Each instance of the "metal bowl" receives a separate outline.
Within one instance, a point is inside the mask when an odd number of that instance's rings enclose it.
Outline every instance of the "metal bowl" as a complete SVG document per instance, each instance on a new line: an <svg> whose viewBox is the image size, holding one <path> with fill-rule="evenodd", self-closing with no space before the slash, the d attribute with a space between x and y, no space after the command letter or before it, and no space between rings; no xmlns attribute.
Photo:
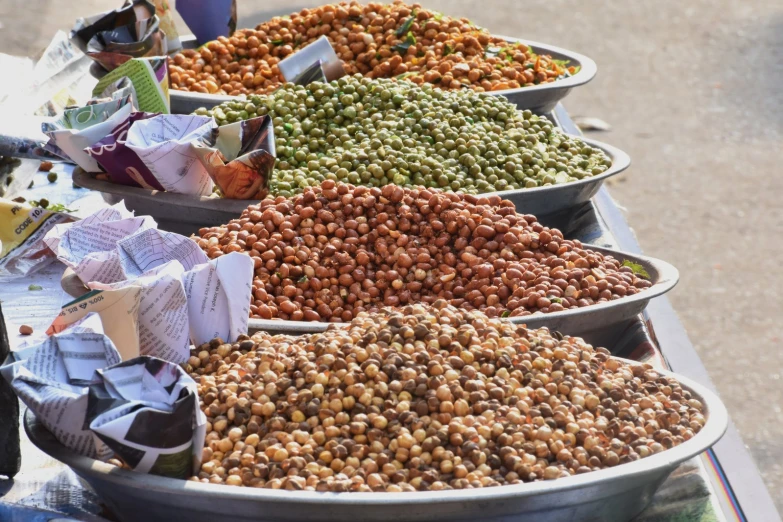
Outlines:
<svg viewBox="0 0 783 522"><path fill-rule="evenodd" d="M90 485L121 521L169 522L173 520L187 520L191 522L210 522L230 516L233 521L289 521L336 522L359 520L366 522L397 521L416 522L461 521L516 522L520 520L535 520L543 522L602 521L624 522L633 518L647 506L655 492L677 466L713 446L724 435L728 422L727 412L717 395L696 383L680 376L673 376L705 405L707 422L696 436L676 447L637 461L594 472L548 481L481 489L401 493L319 493L233 487L172 479L127 471L99 461L81 456L66 448L27 410L24 425L30 440L45 453L67 465Z"/></svg>
<svg viewBox="0 0 783 522"><path fill-rule="evenodd" d="M495 96L504 96L521 109L528 109L539 114L550 112L574 88L587 83L597 74L597 65L592 59L578 53L546 44L510 37L495 35L511 43L520 43L530 46L538 55L549 55L558 60L568 60L569 64L580 68L576 74L550 83L513 89L493 91L486 94ZM210 108L233 99L233 96L204 94L186 91L169 89L171 112L177 114L188 114L201 107ZM193 36L187 36L181 39L184 48L196 48L198 44ZM97 65L91 70L97 75L102 69Z"/></svg>
<svg viewBox="0 0 783 522"><path fill-rule="evenodd" d="M241 212L255 200L237 200L208 197L199 197L116 184L109 181L98 180L78 167L73 171L73 182L81 187L99 191L105 201L111 204L124 200L127 208L139 214L151 215L157 220L161 229L187 234L195 233L202 227L221 225L240 216ZM556 213L574 207L587 201L595 194L606 179L623 171L630 165L630 158L626 153L605 143L582 138L586 144L604 151L612 159L612 166L602 174L573 182L537 188L509 190L491 193L513 201L518 212L540 216Z"/></svg>
<svg viewBox="0 0 783 522"><path fill-rule="evenodd" d="M584 336L594 332L604 330L633 318L644 310L651 299L664 294L672 289L678 283L679 273L675 267L661 260L641 255L637 255L591 245L583 245L588 249L612 256L622 262L628 260L642 266L650 276L653 285L639 293L618 299L585 307L549 313L506 318L516 324L523 324L530 328L548 327L552 331L557 331L567 335ZM298 334L322 332L332 323L250 318L248 325L249 332L264 331L272 333Z"/></svg>

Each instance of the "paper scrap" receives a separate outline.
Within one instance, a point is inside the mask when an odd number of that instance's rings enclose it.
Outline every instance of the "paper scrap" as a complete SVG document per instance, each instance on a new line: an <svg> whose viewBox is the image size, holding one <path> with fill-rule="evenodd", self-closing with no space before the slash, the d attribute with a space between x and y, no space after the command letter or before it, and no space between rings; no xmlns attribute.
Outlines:
<svg viewBox="0 0 783 522"><path fill-rule="evenodd" d="M278 65L281 73L287 82L296 83L302 85L306 85L314 81L329 82L338 79L346 74L344 68L343 63L338 57L326 36L322 36L314 42L306 46L282 60Z"/></svg>
<svg viewBox="0 0 783 522"><path fill-rule="evenodd" d="M95 281L106 283L122 281L127 278L120 260L120 255L116 248L117 242L137 232L157 227L154 219L149 216L135 217L123 207L125 203L121 202L113 206L102 209L75 223L55 226L44 238L44 242L55 254L59 260L71 268L84 283Z"/></svg>
<svg viewBox="0 0 783 522"><path fill-rule="evenodd" d="M98 163L83 150L91 146L107 135L114 128L131 114L132 108L129 97L121 99L67 110L57 120L42 123L41 128L42 132L48 136L49 140L44 149L78 165L88 172L101 172Z"/></svg>
<svg viewBox="0 0 783 522"><path fill-rule="evenodd" d="M271 118L267 115L218 127L210 141L193 142L194 151L209 174L219 188L224 198L231 199L263 199L268 192L268 180L274 168L276 158L273 128Z"/></svg>
<svg viewBox="0 0 783 522"><path fill-rule="evenodd" d="M55 212L5 199L0 198L0 279L26 276L45 266L54 259L47 246L44 242L45 235L57 225L73 221L73 217L64 213Z"/></svg>
<svg viewBox="0 0 783 522"><path fill-rule="evenodd" d="M197 384L175 363L152 357L141 357L121 362L120 354L104 331L104 321L96 314L89 314L63 332L55 333L39 344L19 352L14 352L0 369L0 373L11 385L17 394L49 431L66 447L82 455L103 460L116 456L136 471L178 478L188 478L199 468L206 430L206 418L199 406Z"/></svg>
<svg viewBox="0 0 783 522"><path fill-rule="evenodd" d="M236 339L240 335L247 334L250 298L252 292L253 260L245 254L234 252L212 260L207 264L200 265L183 275L183 281L188 298L188 304L191 340L197 346L217 337L226 340Z"/></svg>
<svg viewBox="0 0 783 522"><path fill-rule="evenodd" d="M166 35L160 30L160 19L156 14L156 6L145 0L134 0L133 3L128 2L119 9L90 17L78 19L71 34L91 58L98 62L105 69L110 71L133 58L165 55L168 51Z"/></svg>
<svg viewBox="0 0 783 522"><path fill-rule="evenodd" d="M100 140L86 151L106 172L113 183L129 186L136 186L152 190L163 190L163 186L159 183L135 152L126 147L125 142L129 128L135 121L152 118L158 114L142 112L133 112L125 121L120 123L109 135Z"/></svg>
<svg viewBox="0 0 783 522"><path fill-rule="evenodd" d="M138 315L142 289L140 286L128 286L120 289L103 291L92 291L64 305L60 313L46 331L47 335L51 335L65 331L72 325L83 319L92 313L96 313L100 318L103 325L103 331L113 342L122 360L129 360L140 355Z"/></svg>

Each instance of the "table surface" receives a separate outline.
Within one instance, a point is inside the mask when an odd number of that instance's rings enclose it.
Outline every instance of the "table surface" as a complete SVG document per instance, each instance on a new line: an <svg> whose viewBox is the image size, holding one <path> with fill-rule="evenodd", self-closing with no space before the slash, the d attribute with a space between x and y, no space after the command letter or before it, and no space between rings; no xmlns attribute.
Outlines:
<svg viewBox="0 0 783 522"><path fill-rule="evenodd" d="M676 470L658 491L652 503L636 520L645 522L686 521L780 520L756 469L732 425L728 433L713 451L685 463ZM12 480L0 480L0 520L50 520L65 515L89 522L112 519L111 514L104 513L98 498L84 486L71 470L38 450L21 432L22 471ZM666 297L653 299L644 316L612 333L613 346L620 346L618 355L666 366L714 389ZM62 305L72 299L61 290L60 281L65 266L54 262L30 277L0 283L0 296L12 350L32 340L17 334L20 324L31 325L35 331L32 338L42 336ZM579 231L585 242L638 253L639 245L605 187L594 200L579 211ZM55 169L59 175L56 183L48 184L45 174L35 173L35 184L22 194L29 199L47 198L51 201L69 204L87 195L85 190L72 187L69 167L61 163ZM559 125L568 132L579 132L561 106L553 114ZM80 204L82 211L102 204L98 198L91 197ZM30 284L42 286L40 291L29 291ZM729 478L721 477L722 469L729 470Z"/></svg>

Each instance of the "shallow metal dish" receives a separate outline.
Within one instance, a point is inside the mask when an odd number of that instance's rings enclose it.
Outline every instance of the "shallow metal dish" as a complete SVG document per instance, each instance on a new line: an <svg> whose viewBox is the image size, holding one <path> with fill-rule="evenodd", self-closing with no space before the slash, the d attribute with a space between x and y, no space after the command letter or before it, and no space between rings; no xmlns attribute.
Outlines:
<svg viewBox="0 0 783 522"><path fill-rule="evenodd" d="M564 334L576 336L584 336L596 331L603 330L628 320L642 312L652 298L662 295L671 290L678 283L679 273L675 267L664 261L641 255L632 254L591 245L584 244L585 248L610 255L622 262L627 260L640 265L647 271L653 283L651 287L633 295L591 306L550 313L506 318L516 324L524 324L530 328L548 327L552 331L558 331ZM280 333L297 334L323 332L331 323L282 320L251 319L248 324L249 332L264 331L272 333Z"/></svg>
<svg viewBox="0 0 783 522"><path fill-rule="evenodd" d="M655 492L677 466L713 446L724 435L728 422L727 410L715 394L691 380L675 375L681 384L705 405L707 423L695 437L678 446L655 455L616 467L550 481L481 489L401 493L331 493L299 492L214 485L166 478L127 471L96 460L80 456L62 446L28 409L24 423L29 439L45 453L67 465L90 485L121 521L169 522L175 520L206 522L223 519L229 514L232 521L289 521L340 522L354 520L366 522L397 521L415 522L462 521L517 522L521 520L534 520L542 522L605 521L622 522L630 520L647 506ZM674 375L661 370L663 375Z"/></svg>
<svg viewBox="0 0 783 522"><path fill-rule="evenodd" d="M115 184L108 181L99 180L77 167L73 173L73 181L76 185L101 192L103 199L112 205L124 199L127 208L137 213L150 215L156 219L162 229L186 234L196 233L200 227L221 225L240 216L241 212L254 201L199 197ZM621 150L604 143L579 137L587 144L604 151L612 160L612 165L605 173L573 182L543 187L502 191L486 194L496 194L513 202L518 212L540 216L556 213L586 202L598 191L604 180L625 170L630 164L630 157Z"/></svg>
<svg viewBox="0 0 783 522"><path fill-rule="evenodd" d="M514 89L494 91L487 93L494 96L504 96L521 109L527 109L540 114L549 112L576 87L588 83L597 74L597 65L592 59L578 53L550 45L517 38L495 35L509 42L525 44L532 48L537 55L549 55L558 60L569 60L569 66L576 66L580 68L576 74L550 83ZM203 94L194 92L170 89L169 93L170 97L171 112L177 114L188 114L201 107L209 108L235 98L231 96ZM191 34L180 39L184 48L195 48L199 45ZM106 72L96 64L92 69L93 75L102 76Z"/></svg>

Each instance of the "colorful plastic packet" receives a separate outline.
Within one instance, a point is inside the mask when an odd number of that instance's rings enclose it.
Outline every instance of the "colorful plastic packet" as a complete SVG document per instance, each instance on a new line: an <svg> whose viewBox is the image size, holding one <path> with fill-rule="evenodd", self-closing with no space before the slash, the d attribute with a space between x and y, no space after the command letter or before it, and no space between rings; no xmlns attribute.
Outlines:
<svg viewBox="0 0 783 522"><path fill-rule="evenodd" d="M126 76L133 85L136 96L133 101L136 110L147 112L168 114L170 110L168 75L166 58L159 57L155 58L133 58L107 74L98 82L93 91L93 96L99 96L113 83Z"/></svg>

